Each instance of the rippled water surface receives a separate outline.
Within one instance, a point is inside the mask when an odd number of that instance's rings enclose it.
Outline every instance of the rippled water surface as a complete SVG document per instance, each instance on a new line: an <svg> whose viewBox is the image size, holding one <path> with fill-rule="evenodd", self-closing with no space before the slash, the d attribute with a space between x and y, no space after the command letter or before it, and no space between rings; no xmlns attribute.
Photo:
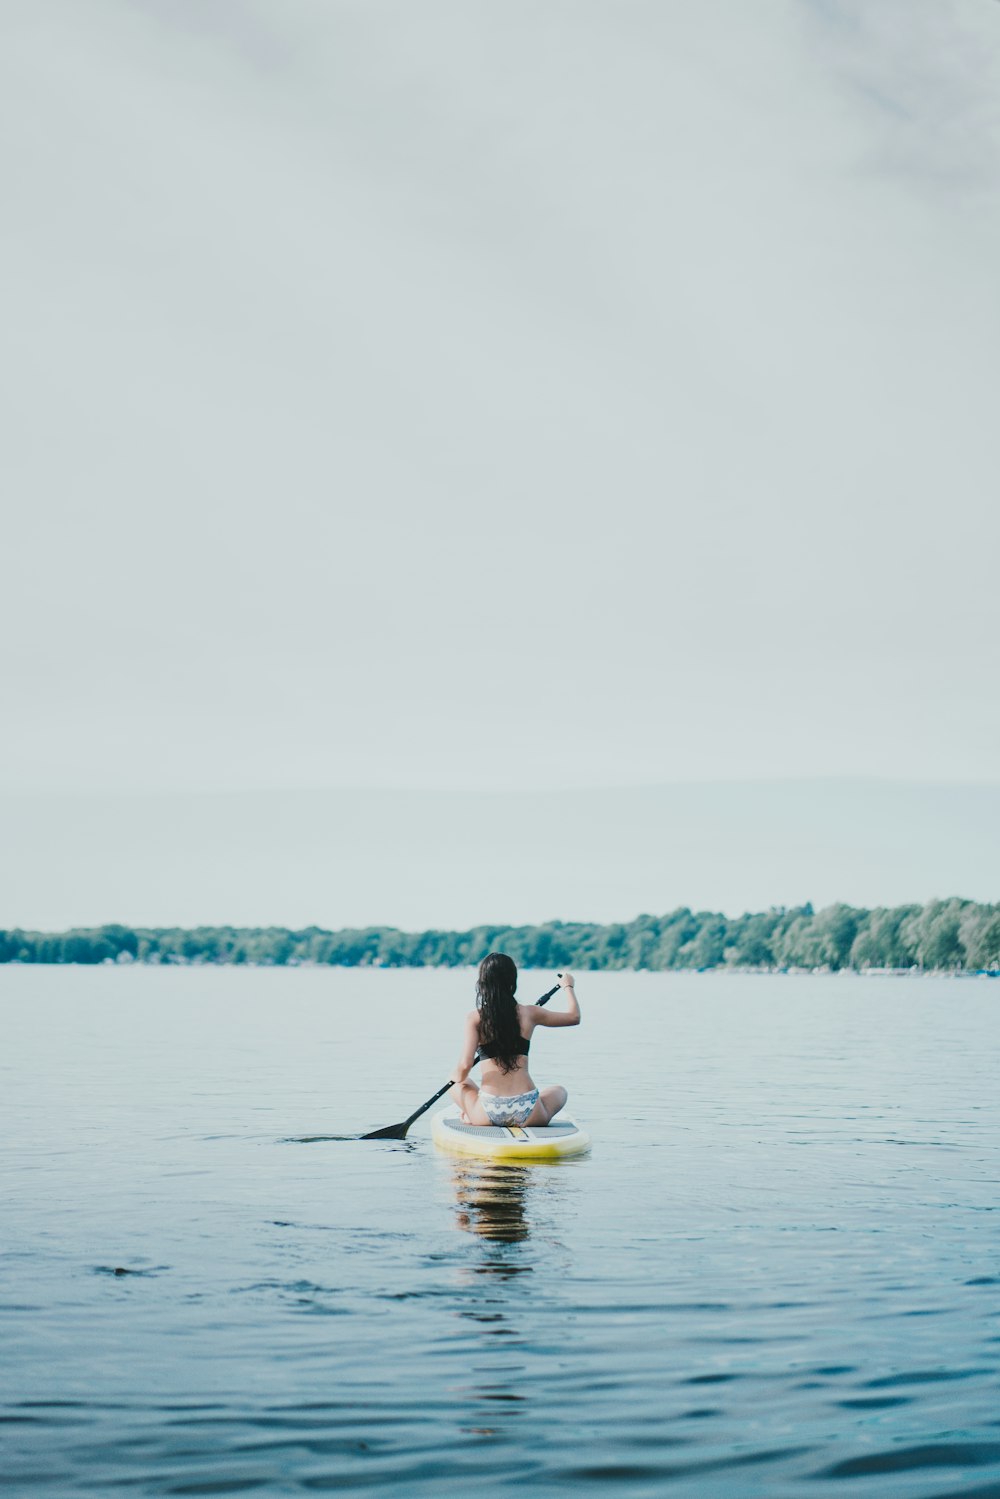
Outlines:
<svg viewBox="0 0 1000 1499"><path fill-rule="evenodd" d="M491 1168L438 1155L422 1119L405 1144L316 1139L375 1128L403 1118L449 1074L472 987L467 972L0 968L0 1477L14 1494L191 1494L391 1491L405 1496L588 1491L599 1495L1000 1496L1000 1104L996 1062L1000 983L927 979L584 974L580 1029L540 1034L531 1051L535 1081L563 1081L596 1142L591 1157L552 1166ZM522 998L548 987L549 975L523 975Z"/></svg>

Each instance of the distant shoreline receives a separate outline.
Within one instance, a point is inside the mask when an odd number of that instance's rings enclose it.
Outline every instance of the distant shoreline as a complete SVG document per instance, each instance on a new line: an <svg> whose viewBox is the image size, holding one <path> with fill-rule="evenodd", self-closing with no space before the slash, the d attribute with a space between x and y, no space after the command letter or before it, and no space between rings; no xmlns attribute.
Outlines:
<svg viewBox="0 0 1000 1499"><path fill-rule="evenodd" d="M641 915L631 922L602 924L555 922L532 926L483 925L462 932L437 930L409 933L388 926L338 930L234 927L152 928L113 924L54 933L0 929L0 964L93 965L136 962L152 965L299 966L457 968L475 966L489 950L507 950L521 967L546 970L571 966L592 971L796 973L853 972L875 976L945 974L1000 976L1000 907L957 898L869 910L838 903L815 912L811 904L728 917L720 913L679 908L663 916Z"/></svg>
<svg viewBox="0 0 1000 1499"><path fill-rule="evenodd" d="M648 974L694 977L718 976L791 978L798 977L823 978L848 977L866 980L905 978L918 982L924 979L942 979L963 981L1000 980L1000 968L978 969L950 968L877 968L855 969L848 967L835 970L828 966L813 968L798 967L772 968L726 965L695 969L599 969L577 964L574 972L585 975L601 973ZM99 963L59 962L7 960L0 968L113 968L117 970L137 967L153 969L240 969L246 971L271 971L282 969L305 972L316 972L333 968L342 971L398 973L407 972L476 972L476 965L412 964L341 964L321 963L311 960L294 960L282 965L264 961L235 963L175 958L159 961L103 958ZM523 963L520 970L526 973L550 971Z"/></svg>

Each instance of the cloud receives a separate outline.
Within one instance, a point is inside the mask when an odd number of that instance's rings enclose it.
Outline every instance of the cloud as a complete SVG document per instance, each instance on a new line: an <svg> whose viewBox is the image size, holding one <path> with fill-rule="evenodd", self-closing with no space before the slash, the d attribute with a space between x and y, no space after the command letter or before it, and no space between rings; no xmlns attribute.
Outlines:
<svg viewBox="0 0 1000 1499"><path fill-rule="evenodd" d="M1000 8L991 0L807 0L813 43L850 93L868 108L871 131L860 157L869 170L912 178L953 193L979 194L994 190L1000 181Z"/></svg>
<svg viewBox="0 0 1000 1499"><path fill-rule="evenodd" d="M622 784L689 777L868 772L938 777L995 775L1000 705L982 686L994 668L997 433L996 211L985 194L928 191L936 178L887 167L895 133L934 134L872 103L852 79L872 67L884 98L907 98L920 69L858 11L631 0L464 0L166 4L15 2L0 11L0 156L5 182L0 383L9 427L0 460L7 505L0 641L13 725L0 740L0 786L119 787Z"/></svg>

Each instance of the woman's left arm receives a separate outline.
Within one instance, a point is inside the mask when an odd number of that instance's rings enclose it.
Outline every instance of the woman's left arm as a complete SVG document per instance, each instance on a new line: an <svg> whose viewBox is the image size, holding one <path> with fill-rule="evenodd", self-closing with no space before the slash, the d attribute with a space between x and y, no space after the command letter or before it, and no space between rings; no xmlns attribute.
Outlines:
<svg viewBox="0 0 1000 1499"><path fill-rule="evenodd" d="M452 1083L462 1083L468 1076L474 1064L479 1041L479 1018L478 1011L472 1011L467 1015L462 1049L457 1066L452 1076Z"/></svg>

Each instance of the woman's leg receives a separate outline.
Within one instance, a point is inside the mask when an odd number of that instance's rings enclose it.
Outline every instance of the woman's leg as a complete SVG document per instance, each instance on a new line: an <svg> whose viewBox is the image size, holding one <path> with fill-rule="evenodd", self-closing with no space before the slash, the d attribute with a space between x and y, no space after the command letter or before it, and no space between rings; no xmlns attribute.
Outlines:
<svg viewBox="0 0 1000 1499"><path fill-rule="evenodd" d="M489 1120L479 1100L479 1090L476 1084L467 1080L461 1083L453 1084L449 1091L449 1095L455 1103L459 1105L465 1122L480 1124L488 1124Z"/></svg>
<svg viewBox="0 0 1000 1499"><path fill-rule="evenodd" d="M561 1110L565 1107L568 1097L567 1090L560 1085L553 1085L540 1090L539 1099L525 1124L529 1126L546 1125Z"/></svg>

